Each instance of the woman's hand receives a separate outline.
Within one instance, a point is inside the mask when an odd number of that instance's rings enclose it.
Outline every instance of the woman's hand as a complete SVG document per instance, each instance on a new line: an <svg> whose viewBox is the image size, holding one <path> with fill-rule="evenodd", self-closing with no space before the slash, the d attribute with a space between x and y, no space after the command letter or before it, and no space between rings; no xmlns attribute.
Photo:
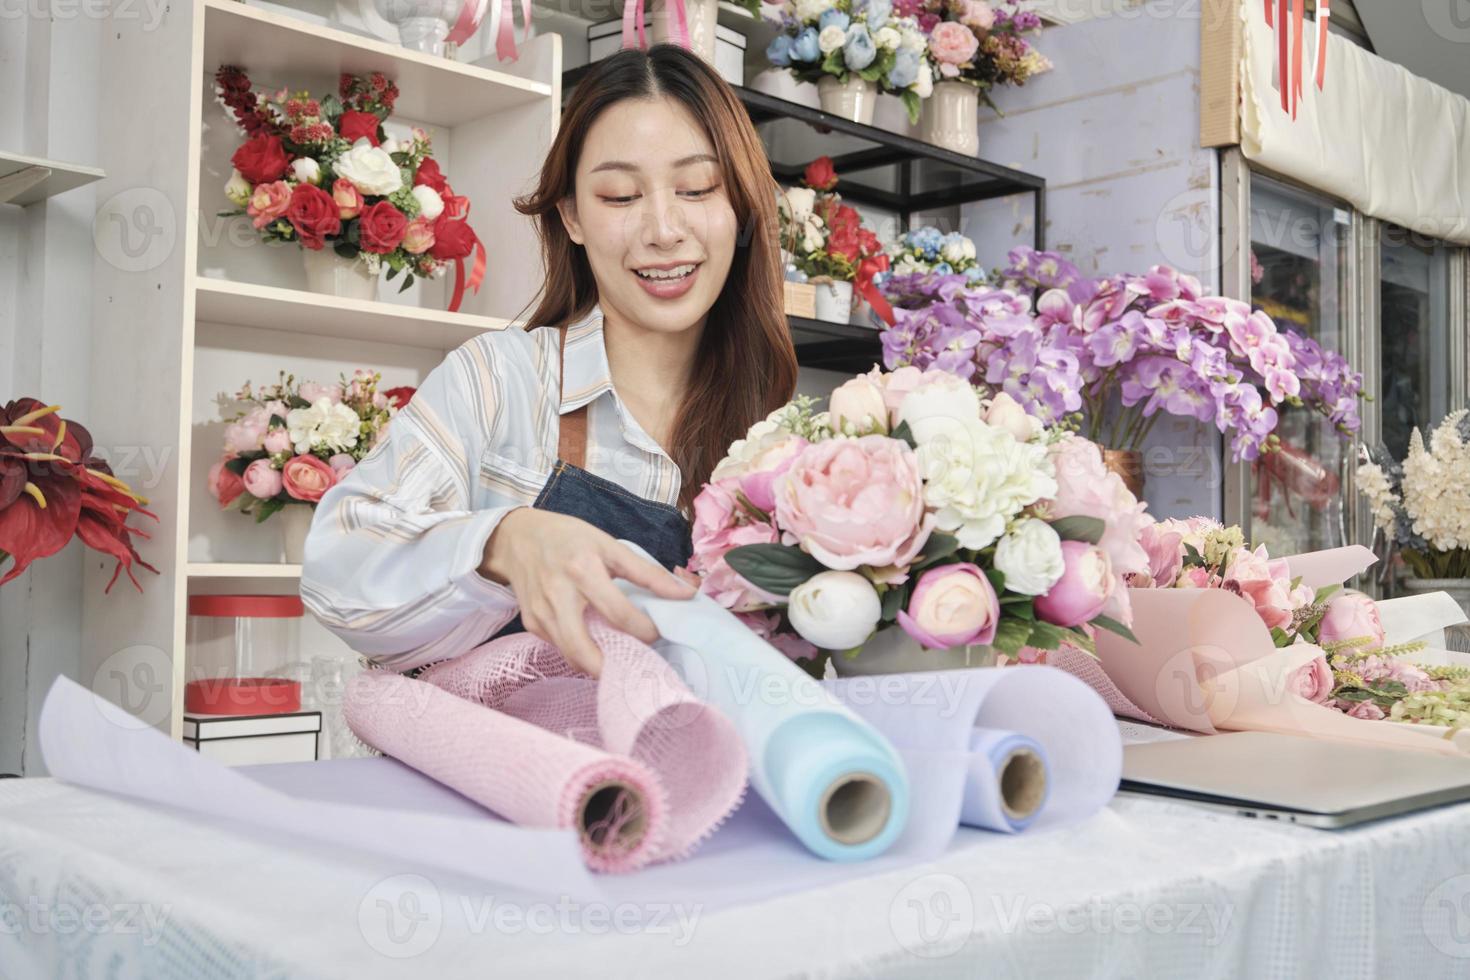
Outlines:
<svg viewBox="0 0 1470 980"><path fill-rule="evenodd" d="M588 633L583 614L589 604L604 616L613 627L651 644L659 635L653 621L629 601L612 582L613 577L625 579L667 599L689 599L697 590L654 563L638 555L610 535L578 518L521 506L504 516L486 543L479 574L511 587L517 599L525 630L555 645L572 665L595 676L600 673L602 654Z"/></svg>

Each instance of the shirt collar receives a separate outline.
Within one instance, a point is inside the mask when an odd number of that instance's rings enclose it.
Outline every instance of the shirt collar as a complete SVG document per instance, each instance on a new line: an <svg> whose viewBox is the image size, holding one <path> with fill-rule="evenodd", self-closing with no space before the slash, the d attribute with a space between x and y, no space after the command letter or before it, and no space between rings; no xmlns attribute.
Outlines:
<svg viewBox="0 0 1470 980"><path fill-rule="evenodd" d="M599 305L595 304L588 314L568 326L563 357L563 377L559 414L566 414L591 402L601 395L613 389L603 335L603 315Z"/></svg>

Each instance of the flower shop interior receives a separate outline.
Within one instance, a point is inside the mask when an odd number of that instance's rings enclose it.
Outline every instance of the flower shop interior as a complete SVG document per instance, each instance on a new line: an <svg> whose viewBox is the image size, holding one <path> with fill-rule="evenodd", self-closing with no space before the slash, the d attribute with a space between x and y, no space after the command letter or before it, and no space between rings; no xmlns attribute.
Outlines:
<svg viewBox="0 0 1470 980"><path fill-rule="evenodd" d="M859 461L875 486L917 458L933 536L843 564L806 542L770 485L735 479L721 513L735 534L741 506L769 522L732 557L702 556L697 502L693 570L725 611L771 613L755 642L855 720L913 752L843 685L953 666L1039 660L1052 687L1000 670L1024 713L973 704L997 728L1045 727L1046 779L1005 768L1076 840L1034 834L957 857L965 834L1025 828L1003 779L989 809L918 779L885 802L870 849L783 809L783 784L744 727L752 782L783 842L738 819L708 849L739 886L697 856L615 879L643 917L595 953L627 975L972 975L1025 976L1466 975L1470 811L1462 803L1336 830L1305 829L1310 804L1268 802L1247 835L1245 789L1171 784L1161 750L1153 786L1121 748L1175 746L1175 732L1317 737L1446 766L1411 775L1395 802L1443 788L1470 745L1470 268L1470 18L1451 0L634 0L0 0L0 236L0 777L0 835L0 915L92 889L113 929L0 928L0 977L87 975L85 951L124 957L141 976L456 975L487 954L516 976L588 970L593 926L477 925L462 896L550 881L539 894L583 895L589 835L516 839L531 819L454 829L492 806L449 778L454 801L402 783L408 811L383 816L392 845L339 828L361 809L348 767L396 757L429 776L381 720L348 721L345 694L369 665L303 604L303 545L316 503L374 448L432 371L483 333L519 329L544 280L536 228L512 203L533 186L576 85L621 48L673 42L711 63L754 123L775 178L786 315L800 366L796 403L728 457L751 469L772 431L813 451L881 436L889 445ZM919 389L1047 466L1047 483L985 526L974 510L1017 487L943 488ZM1272 677L1315 711L1282 720L1280 694L1239 725L1220 724L1219 701L1249 701L1231 626L1241 608L1282 666ZM154 936L117 927L116 908L197 900ZM270 849L226 825L239 813L288 843L279 878L248 873ZM352 896L315 939L289 927L331 888ZM375 910L424 904L434 928L406 939ZM946 631L943 608L986 594L989 625ZM971 711L960 750L1039 762L1029 748L980 741ZM281 772L266 800L219 774L254 765ZM820 928L801 891L822 887L853 917ZM1027 879L1026 866L1070 867L1090 850L1073 891ZM807 590L813 575L848 575L862 561L861 595ZM284 899L321 848L350 854ZM227 839L240 858L217 869L188 855ZM1147 684L1118 662L1123 648L1155 655ZM713 889L696 932L660 922L700 902ZM1168 693L1184 655L1176 629L1192 636L1183 700ZM1200 860L1188 840L1216 832L1222 855ZM731 811L712 797L673 805L703 816ZM1117 843L1125 824L1178 840ZM872 818L864 783L841 812ZM1088 574L1114 590L1084 610ZM226 711L209 699L225 689L254 708ZM1232 802L1220 814L1158 795ZM991 903L1014 883L1033 905ZM697 622L655 619L666 640ZM906 850L924 827L939 851ZM1047 438L1090 447L1080 462ZM740 861L772 872L757 889ZM132 855L97 871L108 846ZM757 902L767 918L721 914ZM139 867L162 869L148 898Z"/></svg>

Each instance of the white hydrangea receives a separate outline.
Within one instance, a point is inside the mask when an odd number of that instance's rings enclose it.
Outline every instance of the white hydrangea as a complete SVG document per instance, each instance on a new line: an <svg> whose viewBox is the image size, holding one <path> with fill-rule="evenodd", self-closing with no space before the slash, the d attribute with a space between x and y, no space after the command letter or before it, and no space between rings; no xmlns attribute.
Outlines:
<svg viewBox="0 0 1470 980"><path fill-rule="evenodd" d="M1392 489L1390 480L1379 465L1370 461L1362 462L1355 473L1360 492L1366 497L1372 510L1375 526L1381 530L1391 539L1397 534L1396 515L1400 502L1397 496Z"/></svg>
<svg viewBox="0 0 1470 980"><path fill-rule="evenodd" d="M926 503L936 509L936 528L954 534L964 549L986 548L1004 533L1009 521L1029 505L1055 496L1058 486L1045 444L1018 442L1009 432L988 425L977 418L953 419L943 426L919 426L915 431L918 444L917 455ZM917 433L926 429L927 439Z"/></svg>
<svg viewBox="0 0 1470 980"><path fill-rule="evenodd" d="M322 397L309 407L292 409L286 415L288 434L297 453L302 454L324 448L336 451L345 451L357 446L361 422L356 412L348 406Z"/></svg>

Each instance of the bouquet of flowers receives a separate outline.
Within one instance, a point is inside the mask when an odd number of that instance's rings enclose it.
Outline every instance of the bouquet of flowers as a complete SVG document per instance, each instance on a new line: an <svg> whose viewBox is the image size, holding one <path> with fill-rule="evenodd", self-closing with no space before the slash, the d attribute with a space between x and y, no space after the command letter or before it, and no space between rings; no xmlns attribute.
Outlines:
<svg viewBox="0 0 1470 980"><path fill-rule="evenodd" d="M350 380L344 376L335 384L300 381L282 371L278 383L253 388L248 381L231 399L221 395L221 402L237 409L227 420L222 457L211 467L207 487L223 509L243 497L239 510L262 522L289 503L315 505L332 486L341 481L384 435L392 416L412 398L415 388L404 386L378 392L379 373L358 369Z"/></svg>
<svg viewBox="0 0 1470 980"><path fill-rule="evenodd" d="M1023 248L1012 252L998 289L937 279L931 304L896 312L896 322L883 336L886 365L938 366L969 378L983 369L983 380L1008 393L1045 421L1083 409L1089 437L1111 449L1138 449L1161 413L1197 418L1230 435L1234 459L1252 459L1279 448L1277 406L1309 406L1330 419L1345 436L1360 428L1357 406L1363 380L1341 356L1300 335L1278 329L1268 315L1240 301L1205 295L1198 279L1158 265L1146 274L1087 279L1059 256ZM1115 402L1117 409L1108 423L1105 410Z"/></svg>
<svg viewBox="0 0 1470 980"><path fill-rule="evenodd" d="M146 539L150 535L125 523L134 512L156 519L156 515L142 507L148 500L134 493L125 482L115 477L107 461L93 455L93 440L85 426L59 416L60 406L45 404L35 398L20 398L0 407L0 567L11 565L0 581L0 586L20 576L33 561L58 553L75 535L88 547L117 559L114 573L104 591L109 591L123 569L136 588L142 590L131 569L135 563L152 572L159 571L140 557L130 538L134 533Z"/></svg>
<svg viewBox="0 0 1470 980"><path fill-rule="evenodd" d="M1376 525L1393 547L1397 548L1418 579L1470 579L1470 411L1461 409L1446 416L1432 432L1428 449L1417 426L1411 436L1408 455L1402 463L1395 462L1382 447L1375 455L1366 452L1357 472L1358 486L1372 507Z"/></svg>
<svg viewBox="0 0 1470 980"><path fill-rule="evenodd" d="M407 141L387 139L383 127L399 94L396 85L377 71L368 76L342 75L338 94L318 100L306 92L257 94L243 70L223 65L216 73L216 94L248 138L232 155L234 170L224 192L239 209L219 213L223 216L248 215L254 227L266 241L295 242L316 252L329 246L344 259L361 259L374 274L385 265L389 281L402 272L401 292L418 277L441 277L453 262L458 277L449 310L458 310L465 288L477 291L485 273L485 249L468 223L469 199L456 195L431 154L430 138L416 127ZM474 254L476 262L466 281L464 260Z"/></svg>
<svg viewBox="0 0 1470 980"><path fill-rule="evenodd" d="M913 16L895 16L893 0L784 0L780 6L781 29L765 51L771 65L790 69L798 80L814 83L829 75L845 82L852 73L877 85L880 91L897 94L903 101L911 122L918 122L920 102L932 92L933 73L926 57L927 35Z"/></svg>
<svg viewBox="0 0 1470 980"><path fill-rule="evenodd" d="M1240 529L1197 516L1186 521L1165 521L1147 528L1141 540L1149 556L1149 571L1127 578L1133 588L1216 588L1228 590L1250 602L1279 649L1307 643L1321 648L1323 654L1292 673L1287 682L1293 693L1356 718L1424 723L1459 728L1470 722L1470 668L1416 663L1406 658L1426 648L1422 642L1388 646L1375 602L1368 596L1336 586L1311 589L1292 577L1286 559L1271 559L1264 547L1247 548Z"/></svg>
<svg viewBox="0 0 1470 980"><path fill-rule="evenodd" d="M1008 84L1020 86L1032 77L1050 70L1053 64L1033 47L1025 34L1039 31L1042 22L1034 12L1021 9L1017 0L1005 0L994 7L985 0L894 0L895 13L913 15L928 34L928 53L936 67L937 81L956 81L976 85L982 98L995 109L988 92L993 86Z"/></svg>
<svg viewBox="0 0 1470 980"><path fill-rule="evenodd" d="M930 225L904 232L899 240L888 248L891 276L932 274L937 275L963 274L968 283L980 282L985 278L985 271L976 260L976 248L973 240L957 232L943 233Z"/></svg>
<svg viewBox="0 0 1470 980"><path fill-rule="evenodd" d="M703 590L819 675L827 652L856 654L876 629L894 624L925 647L941 649L982 643L1011 658L1067 643L1090 650L1094 627L1130 635L1131 612L1123 576L1149 567L1138 536L1151 521L1118 476L1105 470L1097 446L1062 429L1046 429L1004 393L987 400L966 381L946 372L908 367L888 374L875 369L836 388L824 413L802 396L751 428L729 451L695 501L691 568Z"/></svg>
<svg viewBox="0 0 1470 980"><path fill-rule="evenodd" d="M792 256L792 262L805 281L853 282L855 291L869 300L881 313L886 306L874 284L874 278L889 267L889 259L875 233L862 225L862 218L855 209L842 203L836 188L838 181L831 158L823 156L811 162L804 170L804 187L786 189L778 200L782 249Z"/></svg>

